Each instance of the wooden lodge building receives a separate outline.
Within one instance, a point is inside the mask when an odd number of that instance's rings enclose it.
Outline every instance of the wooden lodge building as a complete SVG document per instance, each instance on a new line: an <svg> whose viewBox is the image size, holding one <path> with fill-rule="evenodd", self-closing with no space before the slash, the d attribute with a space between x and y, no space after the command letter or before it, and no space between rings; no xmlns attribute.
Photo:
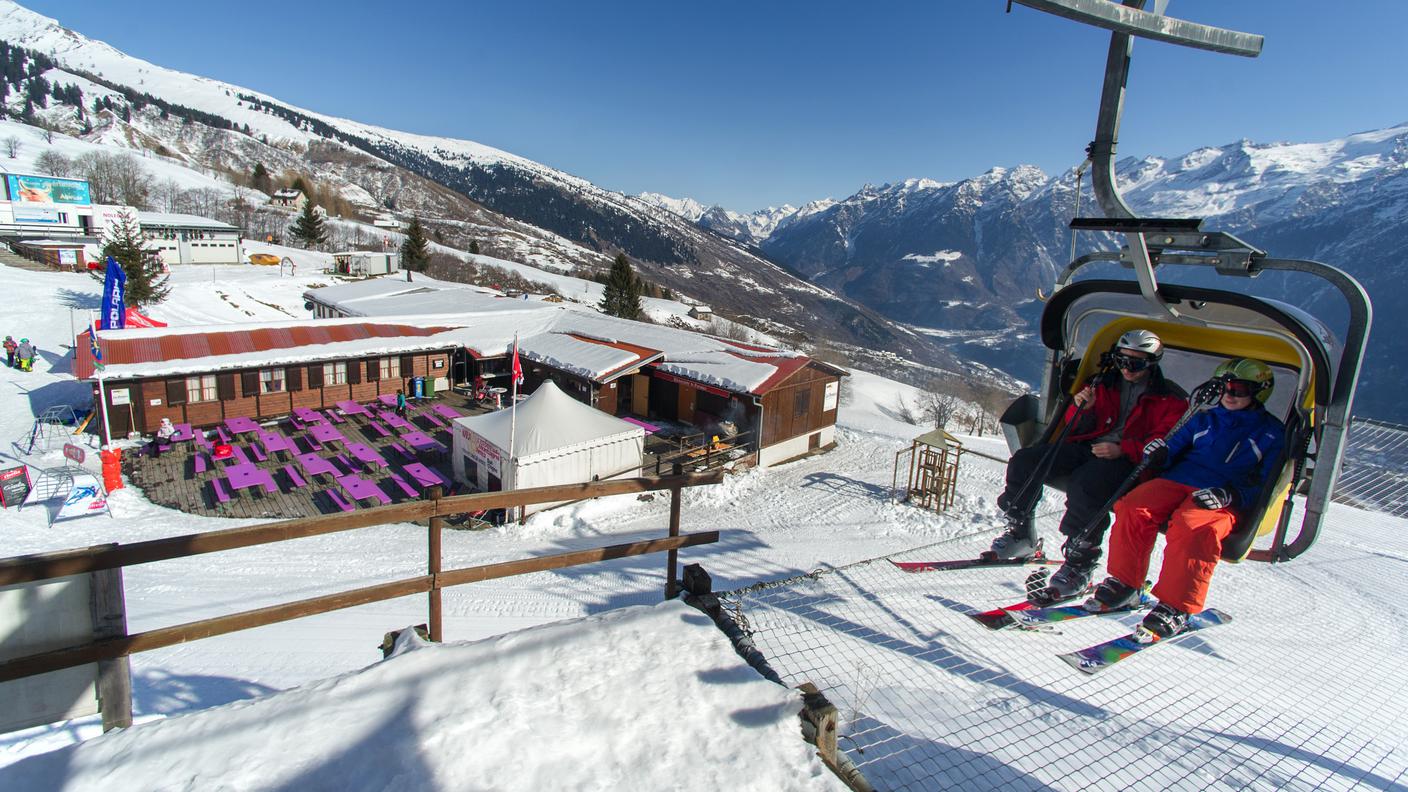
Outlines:
<svg viewBox="0 0 1408 792"><path fill-rule="evenodd" d="M328 407L347 399L362 402L402 389L410 395L412 377L426 377L428 390L491 388L506 405L515 338L525 378L519 392L527 394L549 379L567 394L608 414L649 422L683 424L693 432L735 439L758 452L758 465L776 464L834 444L841 369L800 355L667 327L623 320L541 301L505 298L417 276L413 283L396 276L333 286L307 292L309 310L324 318L255 325L149 328L98 332L106 369L101 372L114 436L155 431L162 419L208 427L235 415L268 420L289 414L294 407ZM87 336L79 339L76 375L89 381L98 375Z"/></svg>

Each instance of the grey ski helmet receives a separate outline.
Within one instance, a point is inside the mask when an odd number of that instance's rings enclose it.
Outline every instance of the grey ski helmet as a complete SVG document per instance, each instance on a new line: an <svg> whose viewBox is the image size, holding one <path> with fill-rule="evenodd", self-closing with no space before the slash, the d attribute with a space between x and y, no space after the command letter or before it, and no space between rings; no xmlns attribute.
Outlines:
<svg viewBox="0 0 1408 792"><path fill-rule="evenodd" d="M1163 351L1163 344L1157 335L1147 330L1140 329L1127 331L1119 337L1115 345L1115 349L1125 349L1139 351L1148 354L1150 360L1157 362L1161 359Z"/></svg>

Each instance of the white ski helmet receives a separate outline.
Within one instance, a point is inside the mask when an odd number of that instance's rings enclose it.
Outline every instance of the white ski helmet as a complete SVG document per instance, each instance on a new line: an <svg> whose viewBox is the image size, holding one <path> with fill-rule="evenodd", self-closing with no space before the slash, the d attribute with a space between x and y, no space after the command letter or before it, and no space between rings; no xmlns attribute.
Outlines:
<svg viewBox="0 0 1408 792"><path fill-rule="evenodd" d="M1152 361L1158 362L1162 358L1163 345L1158 336L1151 331L1139 329L1127 331L1119 337L1115 345L1116 349L1125 349L1139 351L1146 353Z"/></svg>

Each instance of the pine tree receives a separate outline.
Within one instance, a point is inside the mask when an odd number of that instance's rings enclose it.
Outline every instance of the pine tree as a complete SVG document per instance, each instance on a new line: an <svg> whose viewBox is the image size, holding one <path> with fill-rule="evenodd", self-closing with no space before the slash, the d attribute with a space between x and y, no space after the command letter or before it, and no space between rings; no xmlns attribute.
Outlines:
<svg viewBox="0 0 1408 792"><path fill-rule="evenodd" d="M412 216L406 231L406 237L400 249L401 267L408 270L423 272L428 264L430 253L424 230L417 216Z"/></svg>
<svg viewBox="0 0 1408 792"><path fill-rule="evenodd" d="M471 240L469 247L469 251L471 254L478 255L481 253L479 242L476 240Z"/></svg>
<svg viewBox="0 0 1408 792"><path fill-rule="evenodd" d="M634 320L640 316L641 310L640 300L642 291L641 281L637 278L627 257L623 253L616 256L606 281L603 296L598 308L608 315Z"/></svg>
<svg viewBox="0 0 1408 792"><path fill-rule="evenodd" d="M111 256L120 264L126 276L125 297L127 304L135 307L152 305L162 301L170 294L169 275L162 272L162 267L157 257L145 249L145 240L135 214L124 210L119 213L116 221L109 225L105 234L102 252L105 258ZM92 276L101 281L104 273L95 270Z"/></svg>
<svg viewBox="0 0 1408 792"><path fill-rule="evenodd" d="M251 185L254 189L267 194L272 191L272 181L269 173L262 163L256 162L251 174Z"/></svg>
<svg viewBox="0 0 1408 792"><path fill-rule="evenodd" d="M321 213L310 199L304 203L302 211L294 223L288 229L290 235L301 242L306 249L314 249L326 243L328 238L328 233L324 219Z"/></svg>

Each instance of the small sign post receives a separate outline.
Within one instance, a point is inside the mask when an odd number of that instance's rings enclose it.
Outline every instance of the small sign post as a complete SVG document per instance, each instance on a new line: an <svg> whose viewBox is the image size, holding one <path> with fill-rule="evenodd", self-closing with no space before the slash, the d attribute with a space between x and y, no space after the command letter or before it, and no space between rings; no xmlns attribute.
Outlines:
<svg viewBox="0 0 1408 792"><path fill-rule="evenodd" d="M0 507L8 508L12 505L22 504L32 488L27 466L21 465L16 467L0 470Z"/></svg>

